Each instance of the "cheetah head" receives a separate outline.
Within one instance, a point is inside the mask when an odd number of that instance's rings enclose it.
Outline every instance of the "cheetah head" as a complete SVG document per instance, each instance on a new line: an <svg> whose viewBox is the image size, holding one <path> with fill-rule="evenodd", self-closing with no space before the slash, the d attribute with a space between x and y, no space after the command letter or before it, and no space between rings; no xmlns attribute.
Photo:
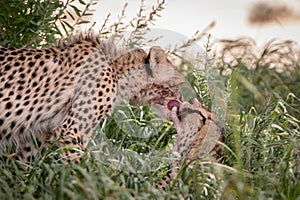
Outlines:
<svg viewBox="0 0 300 200"><path fill-rule="evenodd" d="M168 103L173 100L182 100L182 85L185 83L184 78L177 70L167 58L166 53L159 47L152 47L148 54L143 50L139 49L132 51L116 62L119 68L122 72L118 81L118 86L117 99L124 99L136 105L151 105L157 113L162 117L166 117L169 112L168 107ZM133 65L129 68L124 67L124 60L127 59L127 65ZM128 64L128 58L130 61Z"/></svg>

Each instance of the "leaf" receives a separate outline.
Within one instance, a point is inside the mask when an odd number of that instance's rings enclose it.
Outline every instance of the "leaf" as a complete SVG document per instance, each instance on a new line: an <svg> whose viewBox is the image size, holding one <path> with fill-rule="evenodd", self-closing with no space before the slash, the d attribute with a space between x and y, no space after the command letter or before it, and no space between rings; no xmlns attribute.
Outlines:
<svg viewBox="0 0 300 200"><path fill-rule="evenodd" d="M73 9L79 18L80 16L81 18L81 12L76 6L72 5L70 5Z"/></svg>
<svg viewBox="0 0 300 200"><path fill-rule="evenodd" d="M87 20L81 20L83 21L79 21L78 24L78 25L81 24L86 24L91 22Z"/></svg>
<svg viewBox="0 0 300 200"><path fill-rule="evenodd" d="M95 14L91 13L85 13L84 16L93 16Z"/></svg>
<svg viewBox="0 0 300 200"><path fill-rule="evenodd" d="M75 20L74 16L72 15L73 14L68 11L66 11L68 14L72 19L73 20Z"/></svg>
<svg viewBox="0 0 300 200"><path fill-rule="evenodd" d="M68 31L66 25L62 22L61 21L61 25L67 35Z"/></svg>
<svg viewBox="0 0 300 200"><path fill-rule="evenodd" d="M74 29L72 25L71 25L67 22L64 23L72 30Z"/></svg>
<svg viewBox="0 0 300 200"><path fill-rule="evenodd" d="M86 4L83 0L79 0L79 3L83 5L87 5Z"/></svg>

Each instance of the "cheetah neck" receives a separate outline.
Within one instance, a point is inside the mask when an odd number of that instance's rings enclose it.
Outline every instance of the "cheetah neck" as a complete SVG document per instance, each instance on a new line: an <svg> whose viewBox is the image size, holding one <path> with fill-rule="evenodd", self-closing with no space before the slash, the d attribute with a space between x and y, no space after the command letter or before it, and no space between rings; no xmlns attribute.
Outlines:
<svg viewBox="0 0 300 200"><path fill-rule="evenodd" d="M134 69L130 70L119 77L117 87L117 99L116 103L118 104L122 102L122 101L129 102L131 101L138 92L148 84L152 83L153 82L152 78L147 75L143 69L145 67L141 67L138 69Z"/></svg>

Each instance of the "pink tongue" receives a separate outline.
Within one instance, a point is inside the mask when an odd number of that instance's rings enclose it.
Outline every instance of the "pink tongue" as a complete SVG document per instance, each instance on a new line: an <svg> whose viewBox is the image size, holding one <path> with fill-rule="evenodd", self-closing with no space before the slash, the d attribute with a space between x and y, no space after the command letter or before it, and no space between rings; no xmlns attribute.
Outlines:
<svg viewBox="0 0 300 200"><path fill-rule="evenodd" d="M175 99L174 100L170 100L167 104L168 109L171 110L172 110L173 107L177 107L178 111L180 106L181 106L181 102Z"/></svg>

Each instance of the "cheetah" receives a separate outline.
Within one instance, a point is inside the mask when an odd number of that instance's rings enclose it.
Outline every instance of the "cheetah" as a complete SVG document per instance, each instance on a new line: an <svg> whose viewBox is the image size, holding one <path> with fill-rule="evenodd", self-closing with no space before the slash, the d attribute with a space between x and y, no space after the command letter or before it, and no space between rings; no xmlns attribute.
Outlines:
<svg viewBox="0 0 300 200"><path fill-rule="evenodd" d="M203 158L209 159L213 161L217 158L221 158L223 151L223 147L220 142L224 142L223 127L224 126L215 114L208 111L195 97L188 102L181 102L177 100L170 100L167 105L168 109L172 111L168 114L174 125L177 131L176 139L173 145L172 153L173 157L171 165L171 171L160 181L156 181L156 187L164 191L169 184L176 178L178 172L178 168L180 168L180 159L193 160Z"/></svg>
<svg viewBox="0 0 300 200"><path fill-rule="evenodd" d="M196 159L196 158L209 156L209 154L215 157L219 150L218 141L223 141L224 139L222 134L223 130L223 126L221 122L218 118L214 113L208 111L195 97L188 102L184 102L182 103L178 101L180 105L171 106L171 113L169 113L169 117L173 122L176 128L177 132L176 141L175 140L173 151L178 153L182 157L190 159ZM178 100L172 100L169 102L176 101Z"/></svg>
<svg viewBox="0 0 300 200"><path fill-rule="evenodd" d="M139 105L149 105L161 112L161 116L166 116L167 104L171 99L181 99L181 87L184 81L182 76L167 58L166 53L158 46L150 48L148 55L143 49L134 49L118 56L116 52L117 47L107 40L102 39L91 33L73 35L69 41L62 39L57 45L46 48L39 49L4 47L0 47L0 149L5 152L10 145L19 159L25 162L29 162L31 158L39 149L47 147L51 141L56 140L60 146L69 146L71 150L62 153L61 157L68 162L80 158L81 153L75 149L85 150L91 135L97 125L105 118L110 115L115 106L124 101ZM33 146L32 137L36 138Z"/></svg>

